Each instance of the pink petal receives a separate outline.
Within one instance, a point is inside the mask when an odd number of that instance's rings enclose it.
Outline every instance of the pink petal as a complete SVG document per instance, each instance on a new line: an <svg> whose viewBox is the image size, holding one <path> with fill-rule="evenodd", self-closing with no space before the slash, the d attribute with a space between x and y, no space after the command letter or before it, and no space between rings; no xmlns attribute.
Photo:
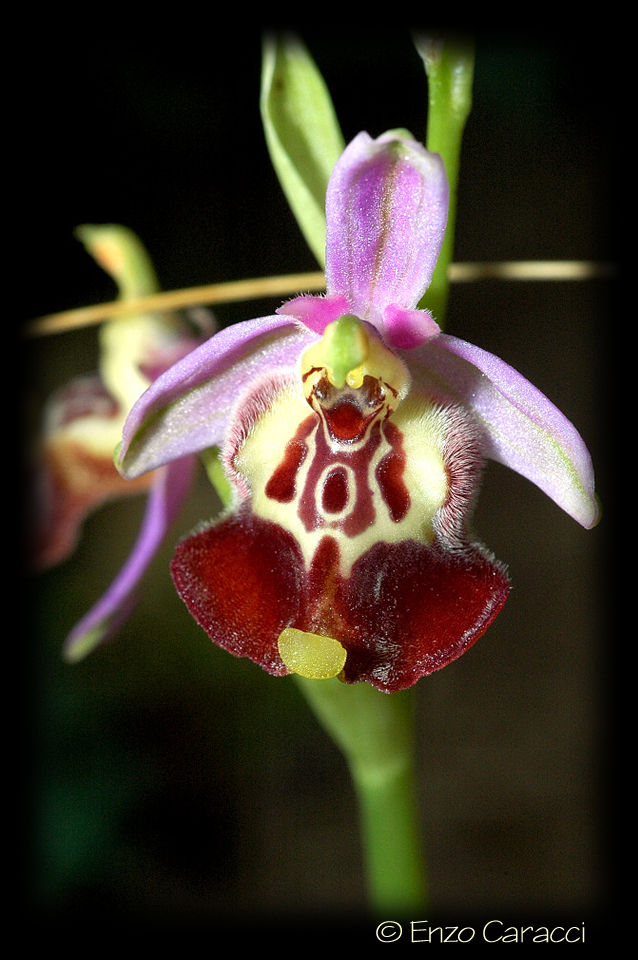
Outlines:
<svg viewBox="0 0 638 960"><path fill-rule="evenodd" d="M384 311L386 339L390 345L396 349L412 349L431 337L440 333L440 327L428 311L415 309L410 310L391 304Z"/></svg>
<svg viewBox="0 0 638 960"><path fill-rule="evenodd" d="M296 318L309 329L322 335L329 324L350 312L348 301L341 295L326 297L308 295L298 297L286 303L277 310L278 314Z"/></svg>

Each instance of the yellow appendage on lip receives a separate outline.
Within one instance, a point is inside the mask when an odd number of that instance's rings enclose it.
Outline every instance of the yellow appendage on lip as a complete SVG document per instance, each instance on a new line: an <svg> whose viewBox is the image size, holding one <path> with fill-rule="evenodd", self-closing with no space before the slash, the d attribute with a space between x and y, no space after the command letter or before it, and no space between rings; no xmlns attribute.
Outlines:
<svg viewBox="0 0 638 960"><path fill-rule="evenodd" d="M339 641L333 638L310 633L291 627L283 630L278 639L279 653L285 665L290 671L308 679L329 679L339 675L345 664L347 653Z"/></svg>

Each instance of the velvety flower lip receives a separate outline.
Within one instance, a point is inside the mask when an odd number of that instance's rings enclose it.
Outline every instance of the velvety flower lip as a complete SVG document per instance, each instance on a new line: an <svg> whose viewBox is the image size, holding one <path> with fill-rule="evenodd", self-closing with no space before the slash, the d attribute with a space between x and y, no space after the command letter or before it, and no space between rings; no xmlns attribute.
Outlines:
<svg viewBox="0 0 638 960"><path fill-rule="evenodd" d="M327 192L326 296L302 295L284 304L275 315L241 323L219 333L153 383L138 401L126 423L117 462L122 474L131 478L214 445L219 446L235 497L220 518L179 541L171 567L174 582L189 611L214 642L236 656L246 656L275 676L295 670L315 678L338 675L347 682L367 681L386 693L403 689L457 658L488 628L506 600L510 584L505 569L470 532L470 521L484 460L497 459L537 485L584 527L594 526L598 514L591 457L573 424L533 385L497 356L442 332L431 315L417 306L431 279L445 229L448 194L441 160L405 135L393 132L373 140L363 132L348 146L335 167Z"/></svg>

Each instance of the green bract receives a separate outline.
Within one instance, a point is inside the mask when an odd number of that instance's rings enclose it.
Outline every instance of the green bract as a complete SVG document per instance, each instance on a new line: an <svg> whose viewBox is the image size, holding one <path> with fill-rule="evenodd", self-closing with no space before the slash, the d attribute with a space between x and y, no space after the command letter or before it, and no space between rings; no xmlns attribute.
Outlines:
<svg viewBox="0 0 638 960"><path fill-rule="evenodd" d="M345 145L328 90L314 62L301 41L293 37L269 37L264 44L261 95L261 111L266 140L273 165L290 206L310 248L321 265L325 264L325 196L329 176Z"/></svg>

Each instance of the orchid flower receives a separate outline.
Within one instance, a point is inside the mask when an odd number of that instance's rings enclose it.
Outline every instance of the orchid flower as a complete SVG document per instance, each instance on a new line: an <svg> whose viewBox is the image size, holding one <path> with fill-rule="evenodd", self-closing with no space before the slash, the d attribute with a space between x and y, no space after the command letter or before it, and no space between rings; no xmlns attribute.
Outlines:
<svg viewBox="0 0 638 960"><path fill-rule="evenodd" d="M417 307L431 280L446 226L449 189L442 160L403 132L391 131L374 140L363 131L350 142L332 171L326 195L326 296L298 296L271 315L224 328L152 382L127 417L116 464L129 479L217 446L233 493L221 517L204 524L179 542L170 568L175 586L193 617L215 643L237 657L248 657L273 676L294 673L313 679L336 677L348 683L365 681L384 693L402 690L458 658L484 633L505 603L510 585L506 569L472 533L471 520L485 460L498 460L534 483L586 529L598 519L591 462L582 438L561 412L525 378L496 356L443 332L429 312Z"/></svg>
<svg viewBox="0 0 638 960"><path fill-rule="evenodd" d="M113 465L113 456L128 410L153 379L201 342L204 334L180 316L138 313L114 318L100 327L99 371L77 377L52 395L45 406L43 427L36 454L32 496L31 562L36 569L45 570L64 561L75 549L86 517L108 500L148 492L148 505L139 538L126 564L106 594L70 633L64 650L68 659L78 659L118 627L130 609L133 591L152 558L187 491L192 468L192 458L159 469L131 484L123 480ZM76 232L94 258L116 281L121 299L134 299L157 291L155 272L144 248L132 231L118 225L86 225ZM207 337L212 327L204 324Z"/></svg>

